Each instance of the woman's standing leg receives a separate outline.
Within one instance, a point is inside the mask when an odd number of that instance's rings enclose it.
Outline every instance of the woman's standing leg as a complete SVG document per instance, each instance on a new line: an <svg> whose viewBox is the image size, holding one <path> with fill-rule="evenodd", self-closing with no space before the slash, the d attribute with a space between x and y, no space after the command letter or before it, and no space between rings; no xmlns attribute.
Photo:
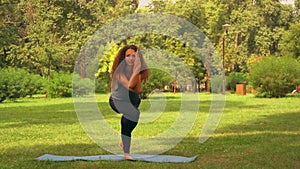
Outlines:
<svg viewBox="0 0 300 169"><path fill-rule="evenodd" d="M129 154L130 152L131 138L131 134L134 129L137 125L140 113L138 109L139 103L140 105L140 100L137 100L133 103L135 104L128 102L124 101L120 101L111 99L110 102L111 107L117 112L122 112L123 115L121 119L121 140L123 140L119 143L119 147L124 151L124 157L127 159L132 159Z"/></svg>
<svg viewBox="0 0 300 169"><path fill-rule="evenodd" d="M133 121L129 119L128 119L123 115L121 119L121 130L123 146L122 146L124 151L124 155L129 155L130 151L131 139L131 134L134 129L137 125L138 122L137 121ZM138 116L139 116L139 112L138 108L141 102L140 98L134 97L137 99L131 99L131 104L134 108L136 110L131 112L138 112Z"/></svg>
<svg viewBox="0 0 300 169"><path fill-rule="evenodd" d="M123 116L122 115L121 122L121 132L122 136L123 148L124 153L125 153L129 154L130 152L131 138L131 134L135 127L136 127L137 123L137 122L132 121L128 119Z"/></svg>

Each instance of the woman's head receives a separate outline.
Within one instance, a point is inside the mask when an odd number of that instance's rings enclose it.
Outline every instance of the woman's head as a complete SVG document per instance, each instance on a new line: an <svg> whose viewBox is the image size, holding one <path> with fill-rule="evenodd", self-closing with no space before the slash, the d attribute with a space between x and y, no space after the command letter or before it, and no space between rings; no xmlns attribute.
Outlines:
<svg viewBox="0 0 300 169"><path fill-rule="evenodd" d="M139 51L139 48L135 45L125 45L124 47L120 49L115 58L113 64L111 72L111 78L116 72L117 74L121 71L124 70L126 65L133 66L134 61L137 53L135 52ZM141 64L141 70L140 74L142 75L142 79L144 82L148 79L149 73L149 69L141 53L142 52L138 52L140 58Z"/></svg>
<svg viewBox="0 0 300 169"><path fill-rule="evenodd" d="M127 45L125 46L119 50L118 54L116 56L115 60L117 60L118 64L119 65L124 59L126 60L126 58L134 54L134 53L138 51L138 47L134 45ZM128 62L124 62L126 63Z"/></svg>
<svg viewBox="0 0 300 169"><path fill-rule="evenodd" d="M113 74L116 70L121 64L125 64L125 62L123 62L126 57L126 53L128 55L134 53L138 50L137 46L133 45L126 45L122 48L121 48L115 57L113 64L112 71L111 73Z"/></svg>
<svg viewBox="0 0 300 169"><path fill-rule="evenodd" d="M136 57L136 53L137 51L131 48L130 48L126 50L125 53L125 60L124 58L126 66L133 67L134 65L134 64Z"/></svg>

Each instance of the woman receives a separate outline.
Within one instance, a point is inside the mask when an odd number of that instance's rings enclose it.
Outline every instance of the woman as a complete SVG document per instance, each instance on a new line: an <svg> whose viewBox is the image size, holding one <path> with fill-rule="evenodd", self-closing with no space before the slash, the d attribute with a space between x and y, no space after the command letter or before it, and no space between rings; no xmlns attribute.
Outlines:
<svg viewBox="0 0 300 169"><path fill-rule="evenodd" d="M142 91L142 82L146 82L149 76L149 69L143 57L139 51L138 47L134 45L127 45L120 49L114 60L111 72L111 85L112 93L109 100L110 105L112 109L118 113L122 113L121 124L121 140L118 146L124 151L124 158L127 160L134 160L130 155L131 133L138 123L140 112L138 108L141 101L140 98L140 94Z"/></svg>

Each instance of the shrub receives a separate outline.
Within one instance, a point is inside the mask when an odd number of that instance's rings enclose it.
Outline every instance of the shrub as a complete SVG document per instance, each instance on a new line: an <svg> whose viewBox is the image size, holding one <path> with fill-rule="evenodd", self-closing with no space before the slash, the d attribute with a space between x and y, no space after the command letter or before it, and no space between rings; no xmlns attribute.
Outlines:
<svg viewBox="0 0 300 169"><path fill-rule="evenodd" d="M94 92L94 83L89 79L88 78L80 79L80 76L78 74L74 74L73 77L73 96L82 96L87 95L93 92Z"/></svg>
<svg viewBox="0 0 300 169"><path fill-rule="evenodd" d="M144 84L143 85L143 90L141 94L141 98L147 98L151 92L152 92L156 89L158 89L162 88L166 85L168 85L172 82L173 78L171 75L166 72L162 71L158 69L151 69L150 77L149 77L148 81Z"/></svg>
<svg viewBox="0 0 300 169"><path fill-rule="evenodd" d="M80 75L67 72L53 72L55 71L51 72L51 78L49 82L47 82L48 86L48 96L53 98L60 97L71 97L72 95L77 96L81 96L89 94L94 91L94 86L91 80L87 78L81 79L80 80Z"/></svg>
<svg viewBox="0 0 300 169"><path fill-rule="evenodd" d="M51 97L55 98L56 97L71 97L72 95L72 75L71 73L59 72L52 71L50 81L48 81L48 96Z"/></svg>
<svg viewBox="0 0 300 169"><path fill-rule="evenodd" d="M44 86L42 77L38 75L32 74L23 69L18 68L14 68L8 67L10 68L1 69L0 72L1 77L0 80L0 102L2 102L7 99L14 99L22 97L31 96L38 93L42 93L41 92Z"/></svg>
<svg viewBox="0 0 300 169"><path fill-rule="evenodd" d="M223 79L222 75L215 75L210 78L211 84L210 82L211 86L211 92L214 93L222 93L222 85Z"/></svg>
<svg viewBox="0 0 300 169"><path fill-rule="evenodd" d="M279 58L273 57L266 57L252 66L250 76L250 81L254 88L258 89L257 96L262 97L284 97L288 93L289 93L294 89L296 85L300 84L300 63L296 60L292 58L286 57Z"/></svg>
<svg viewBox="0 0 300 169"><path fill-rule="evenodd" d="M227 89L229 89L233 91L236 91L236 84L243 83L245 83L246 79L246 74L239 72L234 72L230 73L228 77L226 79Z"/></svg>
<svg viewBox="0 0 300 169"><path fill-rule="evenodd" d="M98 93L106 93L108 90L110 86L109 87L110 79L110 74L107 72L103 72L105 73L100 73L96 79L95 80L95 92Z"/></svg>

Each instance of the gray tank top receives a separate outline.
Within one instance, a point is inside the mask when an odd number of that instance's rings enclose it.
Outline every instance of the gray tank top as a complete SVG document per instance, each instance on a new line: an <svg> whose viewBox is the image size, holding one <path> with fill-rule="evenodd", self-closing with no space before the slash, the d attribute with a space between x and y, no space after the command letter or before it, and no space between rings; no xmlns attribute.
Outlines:
<svg viewBox="0 0 300 169"><path fill-rule="evenodd" d="M118 87L114 90L112 92L112 98L116 100L131 102L135 102L135 101L140 99L140 95L137 93L130 91L126 88L120 83L118 83Z"/></svg>

